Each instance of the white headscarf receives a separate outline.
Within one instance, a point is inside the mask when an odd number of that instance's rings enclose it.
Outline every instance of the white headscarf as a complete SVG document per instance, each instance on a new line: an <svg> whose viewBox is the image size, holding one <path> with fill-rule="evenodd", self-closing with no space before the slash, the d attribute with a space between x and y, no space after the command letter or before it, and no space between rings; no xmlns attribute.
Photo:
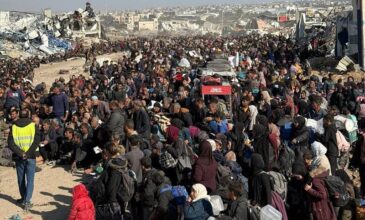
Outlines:
<svg viewBox="0 0 365 220"><path fill-rule="evenodd" d="M312 143L311 148L314 158L312 164L311 163L312 168L315 168L319 166L321 160L321 156L325 155L327 151L327 148L321 143L316 141Z"/></svg>
<svg viewBox="0 0 365 220"><path fill-rule="evenodd" d="M193 202L197 201L201 199L205 199L209 200L210 198L211 197L207 194L207 190L205 186L201 184L197 183L199 184L194 184L192 187L192 188L196 193L196 198L191 202Z"/></svg>
<svg viewBox="0 0 365 220"><path fill-rule="evenodd" d="M251 121L250 122L249 129L250 131L254 128L253 127L256 123L256 116L258 115L258 111L256 106L252 105L249 106L250 113L250 117Z"/></svg>

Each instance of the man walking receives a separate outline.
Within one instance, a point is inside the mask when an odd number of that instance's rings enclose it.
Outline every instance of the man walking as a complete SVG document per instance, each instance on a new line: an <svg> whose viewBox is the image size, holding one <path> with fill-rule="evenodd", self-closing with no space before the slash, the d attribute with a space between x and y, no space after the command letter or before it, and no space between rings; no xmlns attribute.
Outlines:
<svg viewBox="0 0 365 220"><path fill-rule="evenodd" d="M37 126L33 123L27 110L21 110L19 115L19 119L12 125L10 133L8 139L8 145L10 149L14 152L14 158L16 165L17 177L18 181L18 185L21 197L17 202L23 204L25 212L29 210L32 206L31 200L34 187L34 178L36 166L36 151L39 146L40 142L40 135Z"/></svg>

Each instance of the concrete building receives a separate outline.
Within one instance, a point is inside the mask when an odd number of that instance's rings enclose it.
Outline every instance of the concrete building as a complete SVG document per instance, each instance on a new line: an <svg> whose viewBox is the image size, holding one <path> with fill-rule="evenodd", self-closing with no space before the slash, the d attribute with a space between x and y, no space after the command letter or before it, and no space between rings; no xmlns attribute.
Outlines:
<svg viewBox="0 0 365 220"><path fill-rule="evenodd" d="M43 12L44 17L48 18L52 18L52 10L48 8L49 9L44 9Z"/></svg>
<svg viewBox="0 0 365 220"><path fill-rule="evenodd" d="M138 24L138 30L141 31L158 31L158 24L157 20L150 20L146 21L139 21Z"/></svg>
<svg viewBox="0 0 365 220"><path fill-rule="evenodd" d="M349 13L347 17L338 18L336 22L336 56L341 57L345 56L345 55L349 56L358 53L359 49L359 45L358 24L358 17L357 13L360 6L357 0L353 0L353 11Z"/></svg>
<svg viewBox="0 0 365 220"><path fill-rule="evenodd" d="M10 20L10 12L8 11L0 11L0 26L9 24Z"/></svg>

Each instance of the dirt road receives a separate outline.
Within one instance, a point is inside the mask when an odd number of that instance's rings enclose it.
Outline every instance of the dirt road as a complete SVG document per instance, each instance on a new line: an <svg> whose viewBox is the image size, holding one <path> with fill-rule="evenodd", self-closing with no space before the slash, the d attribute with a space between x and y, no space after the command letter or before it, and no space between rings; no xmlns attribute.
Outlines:
<svg viewBox="0 0 365 220"><path fill-rule="evenodd" d="M35 178L35 185L32 202L34 203L34 206L29 213L25 214L22 210L23 209L16 204L16 199L20 199L17 183L16 172L14 168L0 167L0 220L7 219L13 215L19 214L24 219L31 220L63 220L67 219L72 199L72 188L81 181L81 176L73 176L62 167L54 167L44 166L41 172L36 173Z"/></svg>

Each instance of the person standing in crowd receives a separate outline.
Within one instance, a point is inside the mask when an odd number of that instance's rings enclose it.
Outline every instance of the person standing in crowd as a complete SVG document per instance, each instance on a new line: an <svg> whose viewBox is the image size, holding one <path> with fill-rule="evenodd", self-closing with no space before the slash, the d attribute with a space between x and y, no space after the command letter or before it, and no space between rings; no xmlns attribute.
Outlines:
<svg viewBox="0 0 365 220"><path fill-rule="evenodd" d="M73 188L73 199L71 209L71 211L69 215L68 220L93 219L95 219L95 210L94 205L88 194L88 192L84 184L79 184Z"/></svg>
<svg viewBox="0 0 365 220"><path fill-rule="evenodd" d="M10 133L8 139L8 145L10 149L14 152L14 158L16 162L16 167L18 183L19 190L21 197L16 203L23 204L25 211L29 211L33 206L31 202L34 186L34 179L36 166L35 153L40 143L40 135L38 129L32 121L31 121L29 113L27 110L21 110L19 116L20 118L12 125Z"/></svg>
<svg viewBox="0 0 365 220"><path fill-rule="evenodd" d="M254 153L251 158L251 163L252 181L251 185L250 190L252 201L253 204L257 204L262 207L263 207L268 204L271 204L272 192L270 177L267 173L264 172L265 164L262 156L259 154Z"/></svg>
<svg viewBox="0 0 365 220"><path fill-rule="evenodd" d="M56 84L53 85L52 93L53 92L49 98L49 103L51 107L50 113L51 111L53 115L53 116L58 119L64 122L68 119L69 111L69 104L67 95L63 92L61 92L61 90L60 85L56 83Z"/></svg>
<svg viewBox="0 0 365 220"><path fill-rule="evenodd" d="M200 143L199 150L200 151L199 156L193 168L192 173L192 177L194 182L196 183L200 183L206 187L209 193L214 192L216 189L216 180L215 176L217 171L217 163L214 158L213 155L213 150L211 145L208 141L204 141Z"/></svg>
<svg viewBox="0 0 365 220"><path fill-rule="evenodd" d="M125 137L124 130L125 117L117 101L112 101L109 105L111 111L111 115L107 121L106 121L105 125L108 132L110 134L114 132L119 134L122 141Z"/></svg>
<svg viewBox="0 0 365 220"><path fill-rule="evenodd" d="M323 123L324 129L325 131L323 135L317 135L318 138L321 143L326 147L327 147L327 151L326 155L330 163L331 169L331 173L335 173L337 169L337 164L338 150L336 134L337 130L335 126L333 116L329 115L326 115L323 119Z"/></svg>
<svg viewBox="0 0 365 220"><path fill-rule="evenodd" d="M133 103L134 105L134 110L133 117L135 128L135 129L140 136L144 138L149 139L150 137L150 120L148 114L145 110L144 108L141 100L137 100Z"/></svg>
<svg viewBox="0 0 365 220"><path fill-rule="evenodd" d="M320 220L324 219L333 220L337 219L335 211L332 204L329 200L328 190L326 188L326 184L323 179L328 175L329 171L325 171L313 177L311 181L304 186L304 190L306 191L309 196L310 206L312 211L312 215L314 220ZM313 158L310 151L305 154L305 158L307 162L311 162Z"/></svg>
<svg viewBox="0 0 365 220"><path fill-rule="evenodd" d="M131 144L130 148L131 147L129 152L127 152L125 156L129 163L131 167L131 170L136 174L137 178L137 182L138 184L142 182L142 169L140 161L144 156L144 153L141 151L140 146L140 140L139 140L137 135L135 135L129 138L129 143Z"/></svg>

